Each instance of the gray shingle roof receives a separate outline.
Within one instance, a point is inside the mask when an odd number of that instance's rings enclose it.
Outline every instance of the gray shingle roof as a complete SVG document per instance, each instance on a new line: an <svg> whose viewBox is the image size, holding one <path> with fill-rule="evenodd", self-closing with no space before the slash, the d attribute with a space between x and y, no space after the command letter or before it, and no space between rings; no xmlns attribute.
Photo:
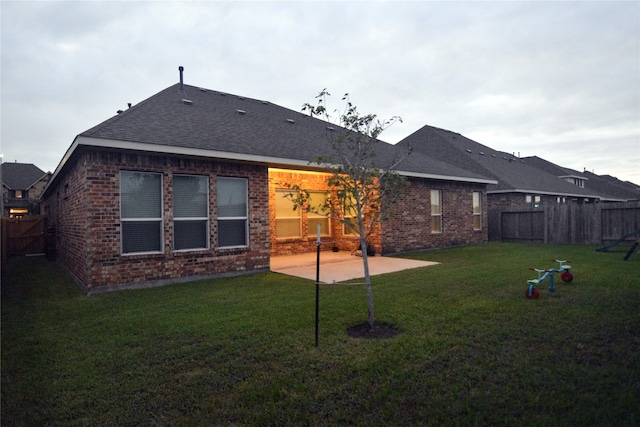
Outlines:
<svg viewBox="0 0 640 427"><path fill-rule="evenodd" d="M1 170L3 184L10 189L15 190L27 190L46 175L46 173L36 166L32 164L18 163L2 163L2 172Z"/></svg>
<svg viewBox="0 0 640 427"><path fill-rule="evenodd" d="M212 153L227 153L231 159L235 154L270 160L275 165L279 161L295 160L299 162L312 162L318 155L328 155L332 153L327 136L328 128L337 126L295 111L265 101L184 85L184 93L180 93L180 85L176 84L164 90L102 123L80 134L78 140L104 141L105 146L111 141L125 141L133 144L149 144L166 153L168 147L208 151ZM491 179L480 170L470 170L417 153L408 156L397 169L409 175L449 178L461 181L486 182ZM386 166L406 153L406 147L395 146L381 141L376 150L379 166Z"/></svg>
<svg viewBox="0 0 640 427"><path fill-rule="evenodd" d="M488 186L488 192L527 192L565 196L598 197L595 192L579 187L561 179L556 175L540 169L513 154L498 151L463 136L454 132L430 126L425 126L401 141L397 145L403 147L412 146L414 150L435 158L495 179L499 182Z"/></svg>
<svg viewBox="0 0 640 427"><path fill-rule="evenodd" d="M610 198L622 199L627 201L640 200L640 187L630 182L624 182L608 175L597 175L586 170L583 175L590 180L586 182L589 187Z"/></svg>

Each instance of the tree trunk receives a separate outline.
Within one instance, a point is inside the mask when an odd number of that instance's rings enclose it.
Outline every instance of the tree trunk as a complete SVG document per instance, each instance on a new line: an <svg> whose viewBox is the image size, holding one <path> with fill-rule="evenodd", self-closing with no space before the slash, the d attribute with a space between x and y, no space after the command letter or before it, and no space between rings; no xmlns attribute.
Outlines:
<svg viewBox="0 0 640 427"><path fill-rule="evenodd" d="M362 252L365 280L365 288L367 297L368 309L368 322L371 327L375 326L374 325L375 317L373 297L371 281L369 270L368 259L368 246L365 238L360 238L360 244Z"/></svg>

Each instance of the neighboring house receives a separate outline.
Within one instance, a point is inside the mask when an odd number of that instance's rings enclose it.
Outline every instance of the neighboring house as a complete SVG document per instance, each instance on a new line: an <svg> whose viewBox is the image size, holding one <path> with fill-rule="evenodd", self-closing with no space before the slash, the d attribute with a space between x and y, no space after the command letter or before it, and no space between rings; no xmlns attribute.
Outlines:
<svg viewBox="0 0 640 427"><path fill-rule="evenodd" d="M2 163L0 174L2 178L2 185L3 209L2 216L13 218L18 218L28 215L41 215L41 209L40 197L49 180L51 173L46 173L33 164L17 163Z"/></svg>
<svg viewBox="0 0 640 427"><path fill-rule="evenodd" d="M562 168L538 158L521 158L513 154L497 151L454 132L430 126L425 126L398 143L399 147L413 147L414 151L494 179L498 182L487 186L488 207L541 207L547 204L582 204L603 201L622 201L627 200L614 194L608 194L588 185L590 178L580 173Z"/></svg>
<svg viewBox="0 0 640 427"><path fill-rule="evenodd" d="M600 176L587 171L581 172L562 167L536 156L522 158L524 161L540 169L572 184L583 188L596 195L599 202L623 202L640 200L640 189L633 184L627 182L623 182L611 176Z"/></svg>
<svg viewBox="0 0 640 427"><path fill-rule="evenodd" d="M356 244L338 221L332 221L291 207L283 198L284 184L299 184L315 192L311 197L324 198L327 176L311 164L318 155L331 154L327 133L341 131L327 122L263 101L180 84L168 88L77 136L58 166L43 196L50 224L56 227L57 258L88 292L171 283L198 278L269 270L270 256L315 251L316 227L320 223L323 240L345 250L353 250ZM378 253L386 254L421 249L487 242L486 185L497 182L484 174L460 168L414 152L401 162L398 171L411 182L391 217L385 219L370 240ZM407 150L380 141L375 151L381 166L403 156ZM322 246L329 251L333 245Z"/></svg>

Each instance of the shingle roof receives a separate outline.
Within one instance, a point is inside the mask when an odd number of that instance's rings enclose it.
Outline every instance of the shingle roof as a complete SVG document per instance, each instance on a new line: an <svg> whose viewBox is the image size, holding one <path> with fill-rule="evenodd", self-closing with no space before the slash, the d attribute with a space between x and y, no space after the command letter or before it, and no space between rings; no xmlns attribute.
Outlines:
<svg viewBox="0 0 640 427"><path fill-rule="evenodd" d="M46 175L46 173L33 164L19 163L2 163L1 167L2 167L1 175L3 184L10 189L15 190L26 190L28 189Z"/></svg>
<svg viewBox="0 0 640 427"><path fill-rule="evenodd" d="M585 171L584 176L589 179L588 184L589 187L611 198L622 199L629 201L636 200L640 200L640 187L630 182L624 182L608 175L597 175L591 172Z"/></svg>
<svg viewBox="0 0 640 427"><path fill-rule="evenodd" d="M524 159L517 157L512 154L498 151L463 136L454 132L430 126L425 126L401 141L397 145L401 147L412 146L414 150L435 158L495 179L499 182L488 186L488 193L509 192L526 192L566 196L597 197L596 193L576 186L530 164Z"/></svg>
<svg viewBox="0 0 640 427"><path fill-rule="evenodd" d="M274 165L290 164L305 165L321 155L328 155L332 153L327 136L328 128L337 126L269 102L185 85L182 94L178 83L166 89L79 135L74 143L103 146L113 145L114 141L129 143L128 149L143 145L162 152L171 152L175 149L194 150L203 155L231 158L249 158ZM397 170L408 175L485 183L493 181L482 173L465 169L418 153L409 156L400 164ZM385 166L406 154L406 148L392 145L381 141L376 147L377 158L380 166Z"/></svg>

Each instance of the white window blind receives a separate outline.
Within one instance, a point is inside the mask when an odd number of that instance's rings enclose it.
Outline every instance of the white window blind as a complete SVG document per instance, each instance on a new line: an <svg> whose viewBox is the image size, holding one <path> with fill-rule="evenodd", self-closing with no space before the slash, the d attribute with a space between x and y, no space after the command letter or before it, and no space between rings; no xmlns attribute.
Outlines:
<svg viewBox="0 0 640 427"><path fill-rule="evenodd" d="M307 217L308 227L308 236L317 236L317 229L319 223L320 225L320 232L322 236L326 236L330 235L330 221L328 217L309 211ZM321 211L319 207L327 205L327 194L323 192L309 192L309 206L311 210Z"/></svg>
<svg viewBox="0 0 640 427"><path fill-rule="evenodd" d="M442 190L431 190L431 211L432 229L432 233L442 233Z"/></svg>
<svg viewBox="0 0 640 427"><path fill-rule="evenodd" d="M204 249L208 248L208 223L208 177L202 176L174 175L173 180L174 237L174 248L177 250Z"/></svg>
<svg viewBox="0 0 640 427"><path fill-rule="evenodd" d="M162 252L162 174L153 173L121 171L120 176L121 234L122 254L153 252Z"/></svg>
<svg viewBox="0 0 640 427"><path fill-rule="evenodd" d="M301 209L294 209L295 205L291 200L285 197L285 195L291 192L287 190L276 190L275 202L276 208L276 238L295 238L301 236Z"/></svg>
<svg viewBox="0 0 640 427"><path fill-rule="evenodd" d="M217 180L218 244L219 247L240 247L248 245L248 197L247 180L240 178L229 178L219 177Z"/></svg>
<svg viewBox="0 0 640 427"><path fill-rule="evenodd" d="M473 212L473 230L482 230L482 219L481 196L481 192L473 192L472 198Z"/></svg>

